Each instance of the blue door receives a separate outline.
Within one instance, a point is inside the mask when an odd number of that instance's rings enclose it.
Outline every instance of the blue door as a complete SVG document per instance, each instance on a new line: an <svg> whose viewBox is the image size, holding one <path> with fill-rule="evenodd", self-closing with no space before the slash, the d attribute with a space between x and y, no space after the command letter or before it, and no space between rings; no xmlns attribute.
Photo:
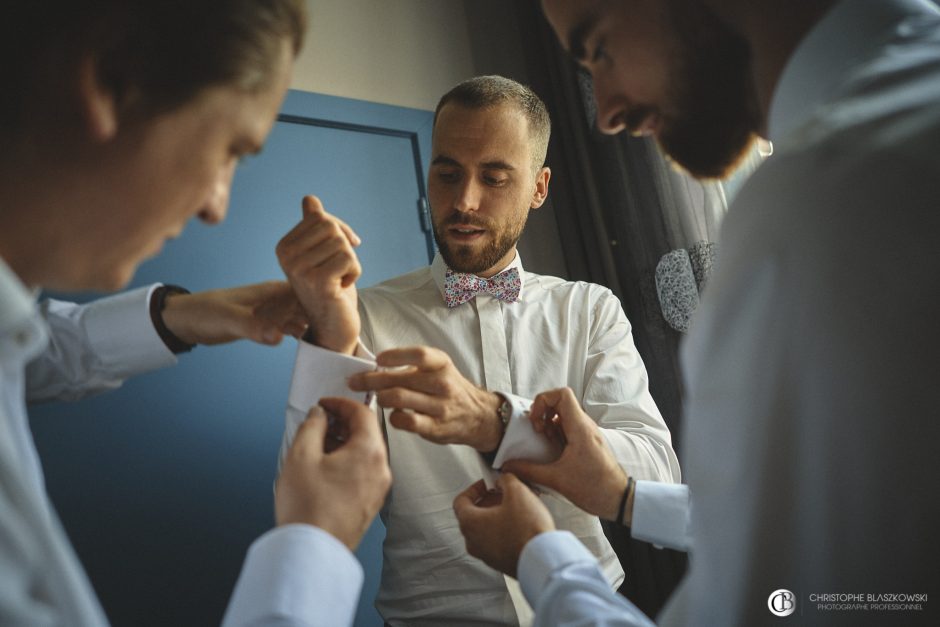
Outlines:
<svg viewBox="0 0 940 627"><path fill-rule="evenodd" d="M222 347L199 347L181 359L177 367L139 377L115 392L74 403L58 403L31 408L33 433L42 458L49 492L113 625L218 625L250 542L273 525L273 482L296 343L288 338L279 348L267 348L244 342ZM329 211L345 219L364 239L359 251L364 271L360 286L366 286L427 264L433 249L422 200L430 143L432 113L291 91L262 154L238 166L228 219L216 228L193 224L157 258L143 265L133 284L177 283L194 291L283 277L273 251L278 240L301 218L300 199L306 193L318 194ZM382 625L373 604L381 566L382 524L376 521L357 552L367 574L355 625Z"/></svg>

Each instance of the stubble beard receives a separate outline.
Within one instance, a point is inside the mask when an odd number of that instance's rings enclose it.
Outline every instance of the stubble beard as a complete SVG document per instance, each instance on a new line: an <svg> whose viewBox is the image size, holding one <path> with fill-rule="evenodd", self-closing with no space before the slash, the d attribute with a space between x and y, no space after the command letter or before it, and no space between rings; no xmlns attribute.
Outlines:
<svg viewBox="0 0 940 627"><path fill-rule="evenodd" d="M435 241L442 258L450 269L457 272L475 274L482 273L494 267L516 244L521 236L526 220L526 215L500 227L492 221L479 218L470 220L458 214L454 213L441 223L435 223L433 230ZM471 225L485 230L492 238L480 249L473 245L451 244L446 237L446 228L456 224Z"/></svg>
<svg viewBox="0 0 940 627"><path fill-rule="evenodd" d="M669 10L672 27L678 35L674 53L672 92L667 99L671 106L663 111L663 128L656 138L664 152L678 165L697 178L721 178L731 173L748 152L760 127L760 113L752 77L750 51L746 41L727 27L705 8L690 12L686 2L680 7L671 2Z"/></svg>

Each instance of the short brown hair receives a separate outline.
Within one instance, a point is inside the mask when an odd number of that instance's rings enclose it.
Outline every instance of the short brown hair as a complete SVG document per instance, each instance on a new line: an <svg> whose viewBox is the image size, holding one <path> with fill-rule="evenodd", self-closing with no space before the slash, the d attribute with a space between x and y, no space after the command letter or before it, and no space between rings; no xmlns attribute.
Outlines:
<svg viewBox="0 0 940 627"><path fill-rule="evenodd" d="M436 125L438 114L446 104L453 103L472 109L480 109L510 103L517 107L527 119L533 154L534 168L537 169L544 165L551 129L550 117L543 101L528 87L514 80L496 75L488 75L471 78L460 83L442 96L435 110L434 123Z"/></svg>
<svg viewBox="0 0 940 627"><path fill-rule="evenodd" d="M172 109L186 102L208 86L231 84L250 91L265 87L269 71L280 57L284 40L292 41L295 56L302 44L307 20L304 0L37 0L21 4L9 12L0 29L0 53L4 59L0 77L5 94L0 110L0 124L13 131L39 95L48 96L48 84L58 78L83 54L91 53L97 58L100 75L122 103L132 93L135 97L134 105L146 113Z"/></svg>

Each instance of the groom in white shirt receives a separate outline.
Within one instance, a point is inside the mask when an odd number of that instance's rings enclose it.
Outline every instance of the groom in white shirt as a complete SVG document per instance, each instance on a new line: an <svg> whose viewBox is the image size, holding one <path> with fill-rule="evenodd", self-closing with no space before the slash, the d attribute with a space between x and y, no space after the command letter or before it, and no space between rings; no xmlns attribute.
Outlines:
<svg viewBox="0 0 940 627"><path fill-rule="evenodd" d="M530 89L503 77L489 76L464 81L442 97L436 112L428 187L438 253L431 265L359 292L341 269L323 261L331 252L323 243L334 226L320 220L322 209L314 198L305 199L310 213L278 245L279 260L310 319L311 331L299 349L288 409L285 448L309 406L323 395L350 394L341 376L332 387L312 372L349 372L368 370L372 353L383 370L355 375L348 382L361 398L372 391L383 411L394 485L382 514L387 530L382 581L376 605L388 624L530 624L531 610L514 582L467 554L452 508L453 498L472 482L514 456L551 456L545 440L535 435L524 415L536 393L549 387L569 386L594 421L618 464L631 476L668 482L681 479L670 434L648 390L648 378L618 299L606 287L525 272L515 247L531 210L540 207L547 196L550 171L544 164L551 125L544 105ZM558 527L572 531L599 560L609 585L616 588L625 576L596 518L556 495L542 496Z"/></svg>

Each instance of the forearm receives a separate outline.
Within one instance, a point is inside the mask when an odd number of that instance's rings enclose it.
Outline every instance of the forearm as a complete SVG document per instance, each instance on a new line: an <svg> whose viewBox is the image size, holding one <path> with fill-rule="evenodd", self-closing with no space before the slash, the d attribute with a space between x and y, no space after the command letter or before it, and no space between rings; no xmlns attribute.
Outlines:
<svg viewBox="0 0 940 627"><path fill-rule="evenodd" d="M343 544L321 529L307 525L290 525L272 530L254 542L248 553L223 621L223 627L270 627L275 625L318 626L328 627L352 625L363 580L363 571L355 557Z"/></svg>
<svg viewBox="0 0 940 627"><path fill-rule="evenodd" d="M52 300L44 301L40 307L50 329L50 343L46 351L27 367L27 399L32 402L55 399L70 400L118 387L129 377L177 363L176 359L157 335L150 318L149 299L153 287L134 290L84 305Z"/></svg>
<svg viewBox="0 0 940 627"><path fill-rule="evenodd" d="M599 568L596 560L571 533L558 531L540 534L528 542L520 556L518 570L520 584L527 599L535 610L535 625L547 627L599 624L615 626L653 627L653 622L622 596L612 589Z"/></svg>

